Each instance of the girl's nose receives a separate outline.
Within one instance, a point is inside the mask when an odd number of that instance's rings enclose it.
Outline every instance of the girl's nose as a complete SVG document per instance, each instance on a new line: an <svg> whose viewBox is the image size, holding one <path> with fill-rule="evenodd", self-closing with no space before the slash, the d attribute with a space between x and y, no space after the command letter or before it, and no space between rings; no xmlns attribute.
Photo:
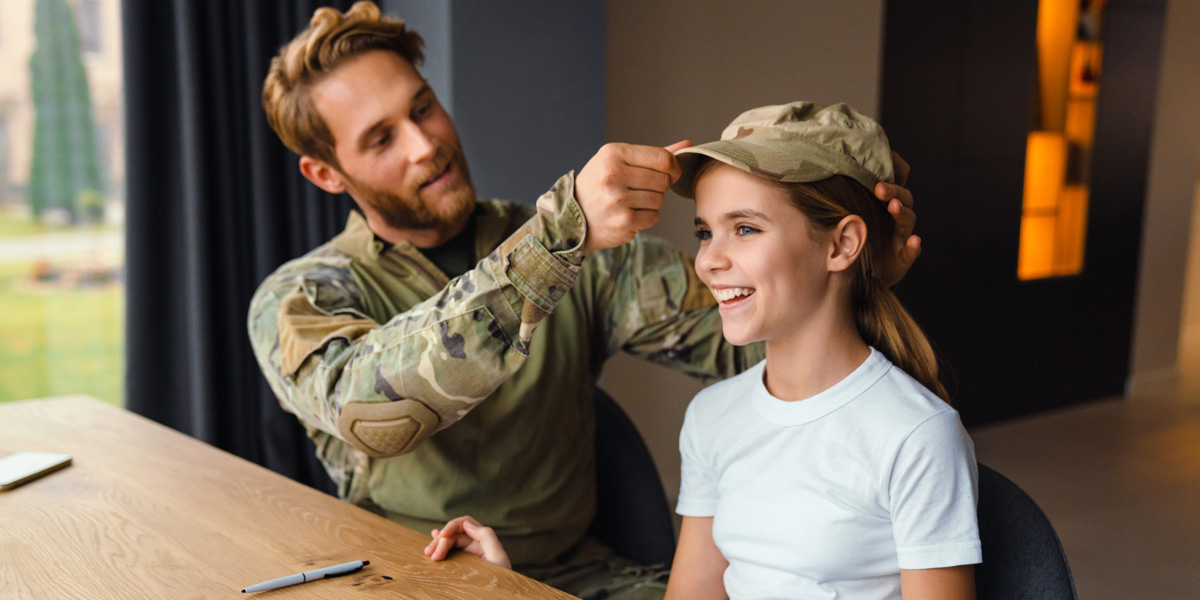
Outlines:
<svg viewBox="0 0 1200 600"><path fill-rule="evenodd" d="M714 234L707 244L701 247L697 254L695 266L698 274L699 275L705 272L717 272L728 268L730 263L723 245Z"/></svg>

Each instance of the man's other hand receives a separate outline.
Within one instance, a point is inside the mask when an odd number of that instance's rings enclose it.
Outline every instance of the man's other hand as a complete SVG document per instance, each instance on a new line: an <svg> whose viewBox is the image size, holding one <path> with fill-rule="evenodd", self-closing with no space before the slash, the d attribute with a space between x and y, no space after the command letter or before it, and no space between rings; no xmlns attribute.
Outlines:
<svg viewBox="0 0 1200 600"><path fill-rule="evenodd" d="M673 151L692 145L684 140L666 148L616 143L605 144L581 170L575 182L575 196L585 216L587 230L584 246L584 252L620 246L632 240L635 234L652 226L657 222L665 195L671 184L681 176L681 170Z"/></svg>
<svg viewBox="0 0 1200 600"><path fill-rule="evenodd" d="M910 167L897 153L892 152L895 174L895 185L882 182L876 184L874 191L878 199L887 203L887 210L895 221L895 226L893 238L889 245L892 252L880 262L880 276L885 285L892 286L899 282L905 275L921 253L921 238L912 234L916 220L916 215L913 209L913 198L911 192L903 186L909 174Z"/></svg>

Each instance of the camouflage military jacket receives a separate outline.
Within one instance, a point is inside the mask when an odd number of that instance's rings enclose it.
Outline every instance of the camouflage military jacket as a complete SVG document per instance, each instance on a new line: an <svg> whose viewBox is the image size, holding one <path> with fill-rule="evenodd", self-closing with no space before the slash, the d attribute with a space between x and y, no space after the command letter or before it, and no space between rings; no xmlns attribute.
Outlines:
<svg viewBox="0 0 1200 600"><path fill-rule="evenodd" d="M306 255L282 266L262 283L251 303L248 326L253 349L267 380L283 406L304 424L342 498L380 512L419 531L428 531L454 517L469 513L496 529L515 565L547 564L582 539L595 510L592 391L606 358L621 350L703 377L726 377L762 359L761 347L736 348L724 342L714 301L694 275L691 259L661 240L644 235L619 248L580 255L587 225L573 195L573 175L566 175L532 207L493 201L480 202L475 214L476 267L452 281L407 242L384 249L359 213L353 213L344 232Z"/></svg>

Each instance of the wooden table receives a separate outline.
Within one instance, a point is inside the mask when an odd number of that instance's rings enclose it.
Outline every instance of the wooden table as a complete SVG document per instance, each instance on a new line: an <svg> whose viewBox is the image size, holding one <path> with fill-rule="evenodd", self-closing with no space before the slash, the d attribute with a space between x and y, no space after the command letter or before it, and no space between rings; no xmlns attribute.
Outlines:
<svg viewBox="0 0 1200 600"><path fill-rule="evenodd" d="M72 454L74 465L0 494L0 598L178 599L191 598L351 598L570 599L564 593L470 555L458 553L440 564L429 561L422 552L428 537L129 412L84 396L0 404L0 457L20 450ZM281 576L359 559L372 563L359 573L251 595L240 593L244 587Z"/></svg>

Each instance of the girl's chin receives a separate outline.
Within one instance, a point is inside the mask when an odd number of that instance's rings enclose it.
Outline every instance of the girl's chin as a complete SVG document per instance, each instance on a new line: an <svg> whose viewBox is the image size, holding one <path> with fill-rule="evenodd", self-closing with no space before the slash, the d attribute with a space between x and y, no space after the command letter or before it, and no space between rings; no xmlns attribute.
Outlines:
<svg viewBox="0 0 1200 600"><path fill-rule="evenodd" d="M759 341L761 341L754 336L740 331L731 331L727 329L723 329L723 335L726 341L731 344L737 346L745 346Z"/></svg>

